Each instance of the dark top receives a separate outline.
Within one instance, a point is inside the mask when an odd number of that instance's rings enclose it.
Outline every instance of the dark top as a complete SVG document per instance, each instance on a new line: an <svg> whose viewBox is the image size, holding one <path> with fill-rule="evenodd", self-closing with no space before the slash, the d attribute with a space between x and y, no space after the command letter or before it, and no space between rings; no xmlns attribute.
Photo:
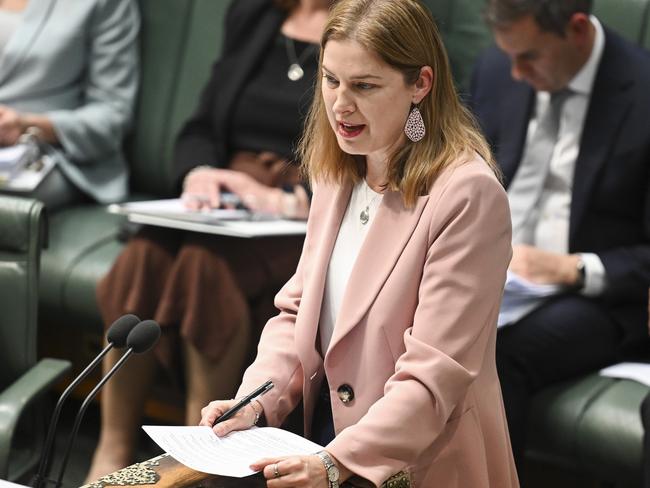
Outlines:
<svg viewBox="0 0 650 488"><path fill-rule="evenodd" d="M233 1L227 13L223 53L221 58L214 64L211 75L202 93L197 109L184 126L179 135L175 146L174 175L176 187L180 190L184 176L195 166L208 163L221 168L227 167L234 152L241 149L275 151L282 154L290 153L295 140L299 137L302 127L302 120L313 95L312 83L315 70L315 58L305 63L305 77L299 82L291 82L286 75L289 64L286 49L280 50L280 28L287 14L275 7L272 0ZM299 42L296 48L298 57L306 45ZM301 91L293 88L295 83ZM280 78L271 82L266 80Z"/></svg>
<svg viewBox="0 0 650 488"><path fill-rule="evenodd" d="M605 47L597 72L585 120L578 156L575 165L570 213L569 252L590 252L599 255L606 271L607 287L603 295L597 299L622 326L628 344L647 338L647 303L650 280L650 127L647 120L647 109L650 105L650 54L605 28ZM472 86L472 107L503 171L506 185L510 184L520 164L535 93L528 84L511 79L509 58L496 49L490 49L478 62Z"/></svg>
<svg viewBox="0 0 650 488"><path fill-rule="evenodd" d="M313 97L314 83L318 62L316 45L293 40L298 58L307 58L300 64L304 71L304 75L300 80L292 81L287 76L290 62L287 52L287 38L280 32L259 69L248 80L234 106L229 135L231 151L246 150L258 152L270 151L291 160L294 147L302 132L304 120L308 112Z"/></svg>

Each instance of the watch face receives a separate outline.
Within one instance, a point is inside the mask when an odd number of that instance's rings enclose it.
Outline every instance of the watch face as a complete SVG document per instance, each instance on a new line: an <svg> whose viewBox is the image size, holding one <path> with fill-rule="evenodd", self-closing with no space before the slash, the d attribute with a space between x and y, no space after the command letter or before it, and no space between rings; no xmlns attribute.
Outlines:
<svg viewBox="0 0 650 488"><path fill-rule="evenodd" d="M328 477L329 481L338 481L339 477L339 471L337 467L333 465L328 469Z"/></svg>

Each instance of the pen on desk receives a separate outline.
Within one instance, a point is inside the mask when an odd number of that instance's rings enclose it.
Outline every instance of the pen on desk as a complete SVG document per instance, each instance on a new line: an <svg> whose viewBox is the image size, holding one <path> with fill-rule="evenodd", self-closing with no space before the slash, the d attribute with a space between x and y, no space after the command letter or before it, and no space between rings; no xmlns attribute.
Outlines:
<svg viewBox="0 0 650 488"><path fill-rule="evenodd" d="M219 417L214 421L213 426L230 418L236 414L240 410L250 403L251 401L267 392L274 387L273 381L269 380L249 394L244 397L240 400L232 407L225 412Z"/></svg>

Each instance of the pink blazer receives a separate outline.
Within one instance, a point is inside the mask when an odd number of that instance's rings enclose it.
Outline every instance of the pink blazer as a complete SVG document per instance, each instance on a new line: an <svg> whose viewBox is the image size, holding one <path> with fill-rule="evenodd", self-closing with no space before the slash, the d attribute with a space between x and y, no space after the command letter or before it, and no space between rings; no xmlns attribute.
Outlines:
<svg viewBox="0 0 650 488"><path fill-rule="evenodd" d="M511 227L506 193L487 165L479 158L454 165L442 173L426 196L419 197L414 209L406 209L398 192L386 193L353 267L328 351L323 359L318 351L318 324L328 263L351 192L351 186L318 185L315 189L302 256L295 274L275 298L280 313L265 325L255 362L246 371L239 394L246 394L270 377L277 386L261 399L268 424L278 426L303 397L307 437L320 384L325 373L329 382L336 437L326 449L352 471L377 485L401 470L409 472L413 487L518 487L518 482L512 456L495 361L496 321L507 268L511 255ZM342 384L354 390L354 399L345 404L336 392Z"/></svg>

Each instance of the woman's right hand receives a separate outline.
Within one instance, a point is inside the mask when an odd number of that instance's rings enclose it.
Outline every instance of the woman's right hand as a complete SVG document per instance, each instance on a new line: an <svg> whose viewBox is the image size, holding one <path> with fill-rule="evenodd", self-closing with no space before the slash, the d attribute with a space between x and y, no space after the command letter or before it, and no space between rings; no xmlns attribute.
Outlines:
<svg viewBox="0 0 650 488"><path fill-rule="evenodd" d="M255 400L240 410L232 417L213 426L215 420L238 402L238 400L235 399L231 400L225 400L213 401L201 410L201 419L198 425L212 427L212 429L220 438L233 431L250 429L262 413L263 408L261 404Z"/></svg>
<svg viewBox="0 0 650 488"><path fill-rule="evenodd" d="M199 166L188 173L184 181L182 198L187 208L194 210L217 208L221 207L221 191L228 191L236 195L246 207L253 211L258 211L276 214L279 201L282 194L281 190L263 185L247 174L240 171Z"/></svg>

